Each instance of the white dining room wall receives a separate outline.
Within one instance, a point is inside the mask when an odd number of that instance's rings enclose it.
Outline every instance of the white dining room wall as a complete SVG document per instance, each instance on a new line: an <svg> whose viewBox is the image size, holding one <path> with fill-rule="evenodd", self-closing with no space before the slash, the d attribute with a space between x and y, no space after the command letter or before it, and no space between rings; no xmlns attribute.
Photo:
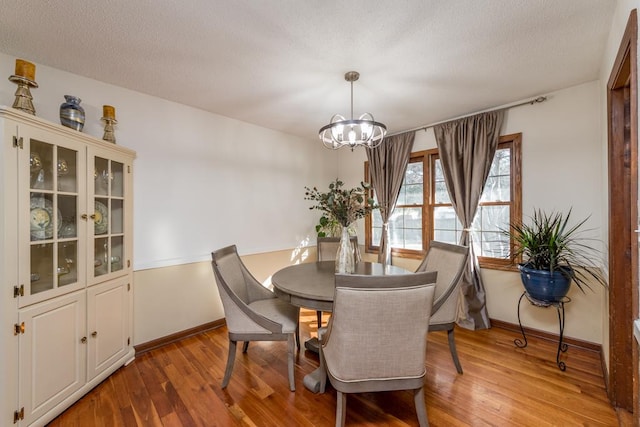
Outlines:
<svg viewBox="0 0 640 427"><path fill-rule="evenodd" d="M115 106L118 123L115 132L118 144L135 150L137 154L134 164L134 344L142 343L223 318L223 313L210 266L210 251L220 247L235 243L241 255L246 255L264 281L268 277L269 264L297 262L308 256L308 245L314 245L314 227L318 215L308 209L309 204L304 200L304 186L327 182L336 175L337 166L335 153L324 149L316 140L307 140L200 110L40 64L33 58L22 58L35 63L38 88L32 90L36 115L59 124L59 107L66 93L80 97L86 113L86 121L83 132L99 138L103 136L102 106L106 104ZM13 103L16 86L6 79L14 73L15 57L0 52L0 74L7 77L0 81L0 104L9 106ZM255 254L264 254L265 263L255 262Z"/></svg>
<svg viewBox="0 0 640 427"><path fill-rule="evenodd" d="M548 100L539 104L516 107L507 111L501 134L522 133L522 149L523 213L525 217L532 214L534 208L562 211L572 210L572 217L576 220L590 217L587 226L596 230L589 235L601 240L607 225L602 218L602 205L607 203L604 191L603 176L599 81L593 81L546 94L533 94L531 96L546 95ZM584 294L573 287L569 294L573 301L566 305L566 319L565 332L567 336L598 344L602 343L604 290L596 285L593 292L588 290ZM523 290L519 275L514 272L482 269L487 295L487 309L491 318L514 324L518 323L517 304ZM553 309L542 309L523 303L521 312L523 324L528 327L558 334L557 312ZM339 175L351 185L360 182L364 176L364 163L367 155L362 151L340 154ZM435 136L432 129L416 132L414 151L436 148ZM397 258L394 263L410 269L417 267L418 261ZM363 220L359 222L358 236L364 240Z"/></svg>

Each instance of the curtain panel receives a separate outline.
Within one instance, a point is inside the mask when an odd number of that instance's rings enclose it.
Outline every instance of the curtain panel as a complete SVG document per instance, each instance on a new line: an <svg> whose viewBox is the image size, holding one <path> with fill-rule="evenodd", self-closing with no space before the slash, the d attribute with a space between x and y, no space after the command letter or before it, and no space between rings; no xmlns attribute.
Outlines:
<svg viewBox="0 0 640 427"><path fill-rule="evenodd" d="M463 294L458 309L458 324L468 329L483 329L491 327L486 305L486 295L479 269L478 261L473 249L472 235L470 230L499 140L500 130L504 117L504 110L496 110L433 126L446 185L455 212L463 227L459 244L469 247L468 265L461 279L461 290Z"/></svg>
<svg viewBox="0 0 640 427"><path fill-rule="evenodd" d="M369 169L371 176L371 184L375 192L379 206L383 224L381 238L379 246L378 262L387 265L391 265L391 249L388 222L397 201L415 139L415 131L385 138L377 148L366 151L369 164Z"/></svg>

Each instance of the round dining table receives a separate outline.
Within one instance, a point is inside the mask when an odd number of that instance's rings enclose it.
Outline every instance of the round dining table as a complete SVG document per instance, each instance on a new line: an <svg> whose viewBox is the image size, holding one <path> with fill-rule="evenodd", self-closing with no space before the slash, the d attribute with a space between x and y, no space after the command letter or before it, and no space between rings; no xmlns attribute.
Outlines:
<svg viewBox="0 0 640 427"><path fill-rule="evenodd" d="M326 312L331 312L333 308L333 302L335 287L335 261L317 261L319 262L297 264L283 268L273 275L271 281L276 295L296 306ZM377 276L386 275L411 274L412 272L396 266L361 261L356 263L353 274ZM321 366L311 373L305 376L304 383L305 387L316 393L325 391L321 387L321 380L326 374L321 362ZM304 344L306 348L317 353L319 349L317 338L312 338Z"/></svg>
<svg viewBox="0 0 640 427"><path fill-rule="evenodd" d="M317 261L319 262L297 264L283 268L273 275L271 281L276 295L299 307L327 312L332 312L335 287L335 261ZM377 276L386 275L411 274L412 272L396 266L360 261L355 264L355 270L352 274Z"/></svg>

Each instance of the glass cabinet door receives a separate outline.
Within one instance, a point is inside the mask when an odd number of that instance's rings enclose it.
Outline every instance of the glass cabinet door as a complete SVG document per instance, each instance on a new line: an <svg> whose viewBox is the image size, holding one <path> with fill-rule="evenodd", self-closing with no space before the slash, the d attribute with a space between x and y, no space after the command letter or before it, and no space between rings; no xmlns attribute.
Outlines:
<svg viewBox="0 0 640 427"><path fill-rule="evenodd" d="M73 288L83 285L79 266L81 254L78 232L78 215L80 204L80 173L84 166L84 149L59 145L30 137L28 147L29 160L21 167L28 168L29 208L28 214L29 230L29 282L25 286L25 296L35 296L44 292L58 289L60 293L66 292L60 288L66 287Z"/></svg>
<svg viewBox="0 0 640 427"><path fill-rule="evenodd" d="M93 247L94 261L93 276L98 277L124 271L126 254L125 245L125 208L127 208L125 199L126 183L125 162L98 154L93 156L94 210L92 218L94 223L93 232Z"/></svg>

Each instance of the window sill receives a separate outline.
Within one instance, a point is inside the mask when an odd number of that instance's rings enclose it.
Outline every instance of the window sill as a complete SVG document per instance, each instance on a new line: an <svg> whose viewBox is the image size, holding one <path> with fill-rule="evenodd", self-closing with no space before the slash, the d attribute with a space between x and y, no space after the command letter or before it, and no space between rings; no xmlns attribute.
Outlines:
<svg viewBox="0 0 640 427"><path fill-rule="evenodd" d="M517 263L511 263L511 261L500 259L493 260L485 258L479 260L479 268L512 272L519 272ZM426 253L411 251L412 252L404 251L392 251L392 257L396 257L406 259L410 259L419 260L423 259ZM374 248L367 248L365 252L371 254L378 254L378 247Z"/></svg>
<svg viewBox="0 0 640 427"><path fill-rule="evenodd" d="M500 264L488 262L484 261L486 262L479 262L480 268L485 269L497 270L511 272L519 272L517 265L507 264Z"/></svg>

